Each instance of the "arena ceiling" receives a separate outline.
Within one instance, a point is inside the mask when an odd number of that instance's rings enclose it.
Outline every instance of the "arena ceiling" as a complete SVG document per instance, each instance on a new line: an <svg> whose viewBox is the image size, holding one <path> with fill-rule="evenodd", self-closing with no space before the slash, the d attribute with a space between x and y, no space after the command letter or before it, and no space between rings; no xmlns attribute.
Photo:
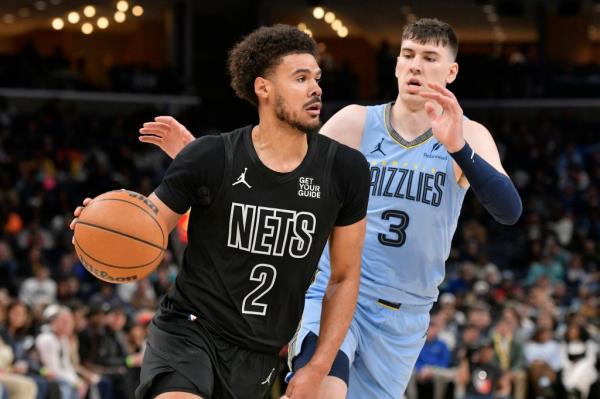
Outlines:
<svg viewBox="0 0 600 399"><path fill-rule="evenodd" d="M257 5L257 17L267 22L305 23L317 37L332 36L336 34L323 20L316 20L312 15L313 7L319 5L334 12L348 28L351 35L360 35L376 42L384 38L395 41L402 27L412 17L437 17L447 21L454 26L463 41L489 41L501 37L509 41L535 41L537 36L536 22L540 5L543 4L549 15L581 18L584 23L600 25L600 0L129 0L130 5L139 4L143 5L146 17L160 17L175 2L189 2L198 12L235 14L236 10L246 10L249 3ZM112 15L116 9L117 0L0 0L0 35L18 34L43 25L49 25L53 17L60 16L65 17L70 10L82 10L85 5L91 4L107 15ZM134 24L114 24L113 29L134 29ZM243 14L233 17L240 18Z"/></svg>

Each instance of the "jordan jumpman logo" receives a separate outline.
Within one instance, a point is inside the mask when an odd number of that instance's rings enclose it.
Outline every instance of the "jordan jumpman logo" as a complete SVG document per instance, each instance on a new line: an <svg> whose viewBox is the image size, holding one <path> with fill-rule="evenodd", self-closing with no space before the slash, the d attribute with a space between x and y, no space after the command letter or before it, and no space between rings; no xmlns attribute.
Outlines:
<svg viewBox="0 0 600 399"><path fill-rule="evenodd" d="M380 152L384 155L382 156L386 156L387 155L383 152L381 147L384 140L384 138L382 138L380 142L375 146L374 150L370 152L371 154L376 152Z"/></svg>
<svg viewBox="0 0 600 399"><path fill-rule="evenodd" d="M261 381L261 385L270 384L271 384L271 379L273 375L273 374L276 370L277 369L273 368L267 377L262 383Z"/></svg>
<svg viewBox="0 0 600 399"><path fill-rule="evenodd" d="M234 186L241 183L245 184L248 188L252 188L252 186L247 183L245 179L245 175L247 170L247 168L244 168L244 172L237 178L237 180L231 185Z"/></svg>

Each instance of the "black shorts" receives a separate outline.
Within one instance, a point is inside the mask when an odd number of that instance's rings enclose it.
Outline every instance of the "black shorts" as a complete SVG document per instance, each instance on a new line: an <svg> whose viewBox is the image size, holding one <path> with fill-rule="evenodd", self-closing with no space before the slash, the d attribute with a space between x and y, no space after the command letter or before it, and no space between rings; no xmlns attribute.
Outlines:
<svg viewBox="0 0 600 399"><path fill-rule="evenodd" d="M192 393L201 396L205 399L263 399L270 398L271 388L279 372L281 363L278 354L267 354L254 352L229 344L206 330L198 320L190 321L178 314L165 312L161 310L149 326L147 345L143 361L140 379L140 385L136 391L136 399L151 399L162 393L179 391Z"/></svg>

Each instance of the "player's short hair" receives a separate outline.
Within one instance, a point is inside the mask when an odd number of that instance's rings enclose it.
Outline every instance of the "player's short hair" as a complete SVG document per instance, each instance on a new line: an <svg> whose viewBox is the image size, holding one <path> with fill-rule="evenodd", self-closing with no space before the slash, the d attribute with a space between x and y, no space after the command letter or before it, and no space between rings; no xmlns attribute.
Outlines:
<svg viewBox="0 0 600 399"><path fill-rule="evenodd" d="M263 77L279 64L284 56L292 54L310 54L318 59L318 51L316 42L308 35L294 27L286 25L279 24L271 27L262 27L249 34L229 51L228 67L231 78L231 85L238 97L247 101L255 106L259 103L254 90L254 82L257 77Z"/></svg>
<svg viewBox="0 0 600 399"><path fill-rule="evenodd" d="M448 48L454 59L455 59L458 52L458 47L459 45L458 38L453 28L447 23L434 18L422 18L405 26L402 35L402 41L407 40L412 40L422 44L430 44L441 45Z"/></svg>

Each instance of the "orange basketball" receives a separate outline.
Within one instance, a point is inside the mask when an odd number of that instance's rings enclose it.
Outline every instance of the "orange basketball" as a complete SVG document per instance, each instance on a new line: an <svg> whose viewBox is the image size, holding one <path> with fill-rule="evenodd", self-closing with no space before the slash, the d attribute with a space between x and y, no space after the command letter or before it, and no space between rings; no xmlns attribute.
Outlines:
<svg viewBox="0 0 600 399"><path fill-rule="evenodd" d="M92 200L83 210L74 229L74 245L79 258L88 271L101 280L112 283L127 283L143 278L153 271L162 260L168 243L168 232L157 216L158 210L154 204L144 196L135 192L124 190L118 190L102 194Z"/></svg>

